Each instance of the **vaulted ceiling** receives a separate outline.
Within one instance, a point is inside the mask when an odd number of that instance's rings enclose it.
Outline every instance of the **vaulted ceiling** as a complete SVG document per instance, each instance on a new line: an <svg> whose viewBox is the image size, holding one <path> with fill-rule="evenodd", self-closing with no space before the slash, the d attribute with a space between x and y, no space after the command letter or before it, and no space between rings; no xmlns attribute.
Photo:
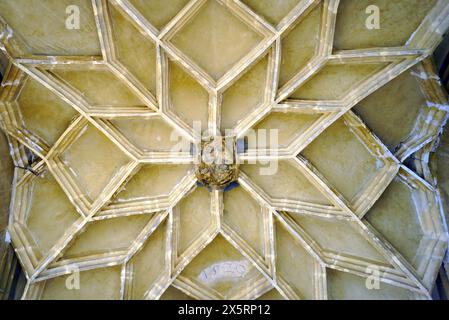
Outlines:
<svg viewBox="0 0 449 320"><path fill-rule="evenodd" d="M447 246L447 232L437 180L430 171L427 160L447 119L448 103L430 57L449 25L449 4L444 0L262 0L170 0L0 0L0 48L10 61L0 89L1 128L7 133L16 167L8 231L28 281L24 299L352 299L428 299ZM204 138L220 136L232 139L239 172L233 189L208 188L198 181L198 159L204 147ZM267 134L267 143L238 149L238 141L247 141L253 132ZM370 4L380 11L380 29L367 28ZM67 284L79 275L80 286L74 290ZM80 14L79 28L66 25ZM372 287L373 275L380 281L378 289ZM277 142L269 133L276 132Z"/></svg>

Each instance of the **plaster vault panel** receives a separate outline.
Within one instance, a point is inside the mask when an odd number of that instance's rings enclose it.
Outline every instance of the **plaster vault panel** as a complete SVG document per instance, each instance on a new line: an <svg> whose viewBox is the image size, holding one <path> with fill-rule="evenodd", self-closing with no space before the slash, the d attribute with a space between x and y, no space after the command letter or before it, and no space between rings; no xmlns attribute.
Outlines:
<svg viewBox="0 0 449 320"><path fill-rule="evenodd" d="M126 0L0 0L0 50L9 62L0 89L1 128L9 135L11 152L16 166L8 231L28 281L23 299L429 299L447 246L447 231L436 178L432 180L425 160L411 169L405 163L436 142L447 118L448 103L429 58L449 25L449 4L444 0L321 0L228 0ZM199 159L219 145L226 148L221 154L233 164L209 165ZM366 6L375 5L380 11L380 29L366 29ZM66 7L73 4L79 9L80 29L66 29ZM80 280L78 289L68 286L76 276ZM369 287L374 274L380 286ZM260 132L270 136L266 144ZM271 139L270 132L276 132L277 140Z"/></svg>

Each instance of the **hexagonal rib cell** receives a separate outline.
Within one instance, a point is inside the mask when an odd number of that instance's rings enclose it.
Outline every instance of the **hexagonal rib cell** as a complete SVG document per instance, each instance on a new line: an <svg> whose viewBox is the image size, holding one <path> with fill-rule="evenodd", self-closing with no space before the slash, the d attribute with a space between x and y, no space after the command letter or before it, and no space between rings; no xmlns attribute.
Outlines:
<svg viewBox="0 0 449 320"><path fill-rule="evenodd" d="M39 176L29 175L22 182L16 190L15 197L12 204L16 210L12 218L12 225L10 229L11 236L17 248L21 248L18 253L24 263L25 271L28 273L37 266L41 259L47 255L51 249L81 217L73 206L56 181L50 173L46 172Z"/></svg>
<svg viewBox="0 0 449 320"><path fill-rule="evenodd" d="M250 7L250 8L274 26L278 25L281 20L290 12L291 12L300 1L300 0L246 0L241 1Z"/></svg>
<svg viewBox="0 0 449 320"><path fill-rule="evenodd" d="M170 82L169 85L169 109L173 112L194 129L195 122L199 122L201 130L206 130L208 123L208 116L209 94L196 80L187 73L176 63L170 60L169 61Z"/></svg>
<svg viewBox="0 0 449 320"><path fill-rule="evenodd" d="M16 32L24 39L30 52L37 55L59 55L63 56L76 55L101 55L101 53L91 1L87 0L52 0L43 2L39 0L18 0L16 1L0 1L0 8L1 15L13 29ZM79 12L79 24L73 19L76 12ZM39 17L45 17L45 19L39 19ZM36 12L37 8L39 9L38 14Z"/></svg>
<svg viewBox="0 0 449 320"><path fill-rule="evenodd" d="M188 0L171 0L168 6L166 0L129 0L130 3L157 29L162 30L165 25L170 22L171 19L175 17L178 12L182 10L185 5L190 1Z"/></svg>
<svg viewBox="0 0 449 320"><path fill-rule="evenodd" d="M150 221L153 215L135 215L101 220L89 222L85 227L70 244L66 248L60 257L59 262L65 260L77 260L89 257L90 259L99 258L105 255L122 254L126 254L131 245Z"/></svg>
<svg viewBox="0 0 449 320"><path fill-rule="evenodd" d="M367 125L398 158L402 160L437 136L442 120L445 116L443 101L447 101L446 94L442 92L436 84L439 80L435 73L432 61L427 60L409 71L405 72L366 98L355 106L354 110ZM432 123L428 121L429 117L433 118Z"/></svg>
<svg viewBox="0 0 449 320"><path fill-rule="evenodd" d="M328 295L329 299L334 300L406 300L425 299L425 297L409 290L383 283L379 283L379 286L368 279L367 278L358 276L350 273L327 269L326 274L327 279ZM372 287L372 285L376 285L376 287Z"/></svg>
<svg viewBox="0 0 449 320"><path fill-rule="evenodd" d="M282 210L292 210L317 215L342 215L341 209L334 205L332 200L321 191L319 187L303 174L301 170L293 160L281 160L262 164L247 164L241 165L241 170L246 176L241 177L239 181L255 195L265 201L273 207Z"/></svg>
<svg viewBox="0 0 449 320"><path fill-rule="evenodd" d="M224 203L223 216L224 229L235 241L239 242L240 246L245 248L246 251L264 264L266 263L266 256L269 250L269 244L267 236L268 212L262 208L256 200L247 192L243 188L239 187L224 193L223 198ZM247 221L251 221L250 225Z"/></svg>
<svg viewBox="0 0 449 320"><path fill-rule="evenodd" d="M75 92L81 100L86 101L92 111L114 111L116 108L118 113L121 108L130 109L136 109L136 107L144 107L145 103L124 83L111 72L107 67L99 65L91 66L86 65L75 68L69 68L63 69L59 67L51 70L50 73L52 74L63 83L68 84Z"/></svg>
<svg viewBox="0 0 449 320"><path fill-rule="evenodd" d="M281 149L290 149L300 138L302 142L305 138L304 135L309 133L316 126L323 115L322 113L272 111L252 128L254 134L256 138L254 147L252 144L251 139L255 139L249 133L248 138L248 153L252 150L277 150L281 153ZM277 136L277 140L272 138Z"/></svg>
<svg viewBox="0 0 449 320"><path fill-rule="evenodd" d="M132 76L137 78L144 86L146 90L149 90L155 97L156 93L156 49L155 44L142 34L127 17L109 4L109 11L111 17L115 48L116 55L116 59L126 67Z"/></svg>
<svg viewBox="0 0 449 320"><path fill-rule="evenodd" d="M341 50L348 49L358 49L378 47L392 47L403 46L415 32L425 17L436 4L437 0L427 0L425 1L417 0L395 1L394 3L388 0L361 0L357 1L349 0L342 0L339 5L337 16L334 47ZM377 13L379 13L380 24L378 29L370 17L374 19L377 17Z"/></svg>
<svg viewBox="0 0 449 320"><path fill-rule="evenodd" d="M168 279L169 267L166 260L167 242L166 238L168 230L166 220L158 226L156 230L152 232L136 254L130 259L126 266L126 272L130 275L127 278L125 286L125 299L154 299L160 296L163 292Z"/></svg>
<svg viewBox="0 0 449 320"><path fill-rule="evenodd" d="M99 214L101 216L117 216L122 215L153 212L168 208L187 192L193 183L193 166L189 165L179 164L174 165L170 164L151 164L140 167L134 175L128 179L113 197L110 204L104 208Z"/></svg>
<svg viewBox="0 0 449 320"><path fill-rule="evenodd" d="M403 141L410 135L418 119L421 108L426 105L426 99L419 87L419 83L411 72L405 72L371 95L354 107L354 111L361 116L362 119L367 125L389 148L392 152Z"/></svg>
<svg viewBox="0 0 449 320"><path fill-rule="evenodd" d="M43 284L40 282L33 286L42 286L40 299L45 300L116 300L120 299L121 278L121 269L119 265L113 267L96 269L72 273L67 275L46 280Z"/></svg>
<svg viewBox="0 0 449 320"><path fill-rule="evenodd" d="M383 69L388 66L388 63L349 63L345 64L329 63L326 66L300 86L289 98L296 100L342 100L356 90L367 80L377 74ZM326 87L326 91L322 89Z"/></svg>
<svg viewBox="0 0 449 320"><path fill-rule="evenodd" d="M182 150L184 145L180 145L179 139L185 139L175 128L170 125L160 116L152 116L150 117L119 117L110 119L109 121L112 126L112 129L117 131L132 145L129 149L134 148L143 157L153 152L170 152L177 153L187 150Z"/></svg>
<svg viewBox="0 0 449 320"><path fill-rule="evenodd" d="M316 261L296 239L276 220L274 225L275 227L275 240L276 260L277 280L279 286L290 299L311 299L315 298L315 294L318 276L315 273L315 267Z"/></svg>
<svg viewBox="0 0 449 320"><path fill-rule="evenodd" d="M263 36L232 13L222 3L212 0L205 3L191 19L188 23L184 25L170 40L175 46L196 63L199 67L204 69L216 82L230 69L262 41Z"/></svg>
<svg viewBox="0 0 449 320"><path fill-rule="evenodd" d="M279 81L279 87L283 86L305 67L317 53L319 48L319 41L323 8L322 3L305 16L301 16L294 26L292 27L282 35L281 46L281 55Z"/></svg>
<svg viewBox="0 0 449 320"><path fill-rule="evenodd" d="M38 82L28 76L21 70L16 65L10 64L4 75L0 90L0 120L2 128L5 132L22 144L26 145L25 149L30 149L33 153L42 158L46 155L61 135L69 126L72 119L76 117L77 113L59 97L48 90ZM19 167L27 166L27 163L25 163ZM19 158L23 159L22 154Z"/></svg>
<svg viewBox="0 0 449 320"><path fill-rule="evenodd" d="M232 129L247 116L253 111L264 104L266 99L265 93L267 89L267 83L269 67L269 56L267 55L260 60L257 64L250 69L229 88L223 93L221 109L221 133L225 135L226 129Z"/></svg>
<svg viewBox="0 0 449 320"><path fill-rule="evenodd" d="M255 295L260 288L265 286L267 281L259 272L250 261L240 254L241 253L225 240L222 236L218 235L206 248L202 250L188 266L182 272L178 279L184 285L190 287L192 295L197 298L240 299L248 299Z"/></svg>
<svg viewBox="0 0 449 320"><path fill-rule="evenodd" d="M169 196L176 188L181 180L189 174L193 172L193 167L190 165L177 164L175 165L165 164L159 165L144 165L137 174L133 176L130 182L125 185L124 190L119 193L116 198L118 202L140 199L146 199L156 197L160 197Z"/></svg>
<svg viewBox="0 0 449 320"><path fill-rule="evenodd" d="M369 133L363 125L349 114L338 120L327 129L302 151L302 155L313 165L336 190L342 194L357 214L363 215L380 195L393 178L399 167L395 159ZM357 157L352 156L357 153Z"/></svg>
<svg viewBox="0 0 449 320"><path fill-rule="evenodd" d="M429 186L409 170L402 169L393 181L374 205L365 216L365 220L372 226L390 243L394 246L417 271L424 283L430 290L435 280L433 275L439 267L437 257L441 256L445 250L447 238L444 230L440 227L441 219L436 200Z"/></svg>
<svg viewBox="0 0 449 320"><path fill-rule="evenodd" d="M359 264L363 266L366 264L379 265L389 265L388 261L382 254L367 238L358 224L352 221L327 218L312 217L305 215L290 213L282 213L281 216L295 225L299 227L299 233L305 238L313 239L313 246L316 251L328 265L334 265L338 266L346 257L352 259L354 265Z"/></svg>
<svg viewBox="0 0 449 320"><path fill-rule="evenodd" d="M25 129L41 138L48 146L53 145L56 141L69 126L70 122L77 116L77 112L69 105L47 89L42 85L33 79L28 78L24 84L17 99L21 117Z"/></svg>
<svg viewBox="0 0 449 320"><path fill-rule="evenodd" d="M175 269L181 268L192 259L192 257L199 248L205 245L217 228L216 219L212 214L211 205L211 198L210 194L205 188L197 187L184 197L173 209L173 247L174 263Z"/></svg>
<svg viewBox="0 0 449 320"><path fill-rule="evenodd" d="M92 201L96 200L115 175L121 174L124 168L130 161L123 152L116 146L102 133L90 124L87 124L79 130L73 143L62 153L61 157L68 167L75 180L80 184L82 192Z"/></svg>

